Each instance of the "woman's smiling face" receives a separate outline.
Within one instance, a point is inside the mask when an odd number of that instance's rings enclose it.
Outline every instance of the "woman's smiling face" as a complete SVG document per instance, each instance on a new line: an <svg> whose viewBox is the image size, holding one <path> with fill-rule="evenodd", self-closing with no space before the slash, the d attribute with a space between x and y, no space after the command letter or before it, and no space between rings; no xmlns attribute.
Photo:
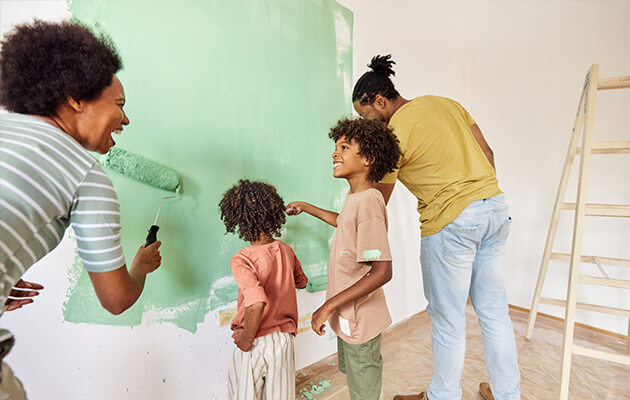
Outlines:
<svg viewBox="0 0 630 400"><path fill-rule="evenodd" d="M115 144L111 134L122 132L124 126L129 124L130 122L123 109L125 102L125 95L123 86L116 76L113 76L112 83L104 89L100 96L94 100L85 102L81 102L81 111L77 126L77 139L82 146L88 150L104 154Z"/></svg>

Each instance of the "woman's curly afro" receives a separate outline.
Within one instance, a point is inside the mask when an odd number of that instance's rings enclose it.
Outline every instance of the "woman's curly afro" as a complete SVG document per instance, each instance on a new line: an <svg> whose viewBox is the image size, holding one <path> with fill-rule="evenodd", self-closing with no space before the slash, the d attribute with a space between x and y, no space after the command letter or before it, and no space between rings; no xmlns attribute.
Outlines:
<svg viewBox="0 0 630 400"><path fill-rule="evenodd" d="M368 175L368 179L373 182L379 182L386 174L395 170L401 154L398 140L386 123L378 120L361 118L359 119L342 119L329 131L329 137L336 142L343 137L348 141L357 143L359 146L359 154L363 156L368 160L373 162Z"/></svg>
<svg viewBox="0 0 630 400"><path fill-rule="evenodd" d="M122 62L111 40L105 36L97 36L86 27L76 22L54 22L34 21L33 23L17 26L2 40L0 54L0 105L12 112L45 116L51 116L58 106L70 97L77 101L88 101L96 99L106 87L112 83L113 76L122 68Z"/></svg>
<svg viewBox="0 0 630 400"><path fill-rule="evenodd" d="M282 226L286 221L285 208L283 200L274 187L266 183L242 179L234 186L225 192L219 204L222 219L228 233L235 233L237 227L239 237L245 241L254 242L260 239L261 233L271 237L280 236Z"/></svg>

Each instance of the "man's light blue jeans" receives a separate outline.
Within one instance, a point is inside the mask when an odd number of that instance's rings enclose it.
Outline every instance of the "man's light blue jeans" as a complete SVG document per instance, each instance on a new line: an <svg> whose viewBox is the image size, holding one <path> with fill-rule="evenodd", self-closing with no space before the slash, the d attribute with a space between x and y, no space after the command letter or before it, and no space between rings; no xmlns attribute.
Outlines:
<svg viewBox="0 0 630 400"><path fill-rule="evenodd" d="M509 315L503 275L504 252L511 221L503 193L489 199L474 201L450 224L437 233L421 239L421 261L425 296L428 301L428 313L433 323L431 336L432 340L434 368L428 394L429 400L460 400L462 395L460 383L465 354L465 315L466 303L469 296L479 319L484 344L486 365L493 394L496 400L509 400L520 399L520 376L513 328Z"/></svg>

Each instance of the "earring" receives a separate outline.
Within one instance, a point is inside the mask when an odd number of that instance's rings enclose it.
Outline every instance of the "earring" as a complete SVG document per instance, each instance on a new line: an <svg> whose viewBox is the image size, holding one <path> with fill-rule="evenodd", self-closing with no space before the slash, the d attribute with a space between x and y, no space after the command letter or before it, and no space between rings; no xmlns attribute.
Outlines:
<svg viewBox="0 0 630 400"><path fill-rule="evenodd" d="M82 112L83 110L82 106L79 106L78 111L78 112Z"/></svg>

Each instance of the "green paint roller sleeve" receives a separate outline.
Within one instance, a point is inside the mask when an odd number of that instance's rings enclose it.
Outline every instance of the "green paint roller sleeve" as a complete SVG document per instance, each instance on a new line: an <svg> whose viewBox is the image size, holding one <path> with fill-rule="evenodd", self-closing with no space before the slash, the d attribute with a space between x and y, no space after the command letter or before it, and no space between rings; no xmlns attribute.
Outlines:
<svg viewBox="0 0 630 400"><path fill-rule="evenodd" d="M181 192L181 180L179 174L174 170L159 163L117 147L113 147L105 154L100 159L101 164L105 167L149 185L166 190L179 193Z"/></svg>
<svg viewBox="0 0 630 400"><path fill-rule="evenodd" d="M157 241L157 232L159 229L157 222L164 199L174 198L182 192L181 178L177 172L161 164L125 150L124 149L113 147L107 153L101 157L100 161L103 166L124 175L135 179L148 185L177 193L177 195L164 197L160 203L154 224L150 227L149 232L146 238L146 247Z"/></svg>

